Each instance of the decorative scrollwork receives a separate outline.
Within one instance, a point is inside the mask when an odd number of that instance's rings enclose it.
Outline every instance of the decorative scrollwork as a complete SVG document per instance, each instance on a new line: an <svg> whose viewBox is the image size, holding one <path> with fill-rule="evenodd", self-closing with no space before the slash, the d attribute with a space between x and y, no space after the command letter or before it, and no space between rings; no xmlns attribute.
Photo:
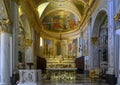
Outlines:
<svg viewBox="0 0 120 85"><path fill-rule="evenodd" d="M8 19L3 19L1 20L0 21L0 32L5 32L10 33L10 30L8 26L9 26L10 22L10 20Z"/></svg>
<svg viewBox="0 0 120 85"><path fill-rule="evenodd" d="M25 42L26 47L27 46L31 46L32 44L32 40L30 39L26 39Z"/></svg>
<svg viewBox="0 0 120 85"><path fill-rule="evenodd" d="M120 21L120 12L118 12L114 17L114 18L116 21Z"/></svg>

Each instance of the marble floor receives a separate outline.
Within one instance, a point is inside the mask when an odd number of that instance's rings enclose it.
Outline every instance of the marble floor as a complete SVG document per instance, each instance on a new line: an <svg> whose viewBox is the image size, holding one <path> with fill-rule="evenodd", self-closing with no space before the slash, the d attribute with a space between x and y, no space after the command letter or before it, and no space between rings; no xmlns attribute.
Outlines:
<svg viewBox="0 0 120 85"><path fill-rule="evenodd" d="M95 80L92 80L88 77L81 76L76 79L74 80L65 80L67 81L63 80L56 81L54 80L42 80L42 84L40 85L109 85L107 84L106 84L104 80L99 79Z"/></svg>
<svg viewBox="0 0 120 85"><path fill-rule="evenodd" d="M77 83L55 83L51 82L53 83L43 83L40 85L108 85L108 84L101 82L96 82L92 83L92 82L87 83L83 82Z"/></svg>
<svg viewBox="0 0 120 85"><path fill-rule="evenodd" d="M84 83L74 84L76 83L70 84L66 84L58 83L56 84L40 84L43 85L107 85L109 84L99 83Z"/></svg>

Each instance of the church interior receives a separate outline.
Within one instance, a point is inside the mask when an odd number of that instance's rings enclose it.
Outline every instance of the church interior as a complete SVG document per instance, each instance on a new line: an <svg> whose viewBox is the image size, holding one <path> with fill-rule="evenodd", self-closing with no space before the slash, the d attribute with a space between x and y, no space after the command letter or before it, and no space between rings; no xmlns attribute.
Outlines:
<svg viewBox="0 0 120 85"><path fill-rule="evenodd" d="M0 0L0 85L120 85L120 0Z"/></svg>

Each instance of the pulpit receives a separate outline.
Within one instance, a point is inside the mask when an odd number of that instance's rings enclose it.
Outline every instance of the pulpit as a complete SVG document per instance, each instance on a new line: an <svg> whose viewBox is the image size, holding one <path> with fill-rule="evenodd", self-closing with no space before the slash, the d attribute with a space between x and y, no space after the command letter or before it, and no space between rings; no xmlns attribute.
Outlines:
<svg viewBox="0 0 120 85"><path fill-rule="evenodd" d="M41 78L42 80L41 75L41 70L19 70L19 74L20 76L18 85L40 85L41 83Z"/></svg>

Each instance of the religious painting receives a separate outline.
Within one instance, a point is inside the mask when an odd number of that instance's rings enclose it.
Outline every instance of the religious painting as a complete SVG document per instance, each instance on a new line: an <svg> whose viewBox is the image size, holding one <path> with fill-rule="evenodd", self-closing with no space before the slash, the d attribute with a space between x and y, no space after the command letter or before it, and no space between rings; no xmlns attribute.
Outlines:
<svg viewBox="0 0 120 85"><path fill-rule="evenodd" d="M67 47L66 44L67 46L67 41L65 40L60 40L62 41L57 41L56 44L56 55L62 55L64 58L67 54L66 52L67 48L66 50Z"/></svg>
<svg viewBox="0 0 120 85"><path fill-rule="evenodd" d="M73 46L72 48L72 43L68 43L68 56L72 56L72 50Z"/></svg>
<svg viewBox="0 0 120 85"><path fill-rule="evenodd" d="M72 57L70 56L75 57L77 54L77 39L73 39L75 40L72 40L72 42L68 43L68 56L69 56Z"/></svg>
<svg viewBox="0 0 120 85"><path fill-rule="evenodd" d="M45 39L44 42L44 50L45 48L44 52L45 50L45 55L50 56L52 53L52 41L47 39Z"/></svg>
<svg viewBox="0 0 120 85"><path fill-rule="evenodd" d="M74 39L73 42L73 56L77 56L77 39Z"/></svg>
<svg viewBox="0 0 120 85"><path fill-rule="evenodd" d="M59 41L57 41L56 46L56 55L61 55L61 42Z"/></svg>
<svg viewBox="0 0 120 85"><path fill-rule="evenodd" d="M57 32L61 32L62 31L63 32L71 30L77 28L77 27L79 23L79 18L74 14L68 11L59 10L55 12L53 12L51 13L46 16L43 20L43 22L42 22L45 29L51 31Z"/></svg>

